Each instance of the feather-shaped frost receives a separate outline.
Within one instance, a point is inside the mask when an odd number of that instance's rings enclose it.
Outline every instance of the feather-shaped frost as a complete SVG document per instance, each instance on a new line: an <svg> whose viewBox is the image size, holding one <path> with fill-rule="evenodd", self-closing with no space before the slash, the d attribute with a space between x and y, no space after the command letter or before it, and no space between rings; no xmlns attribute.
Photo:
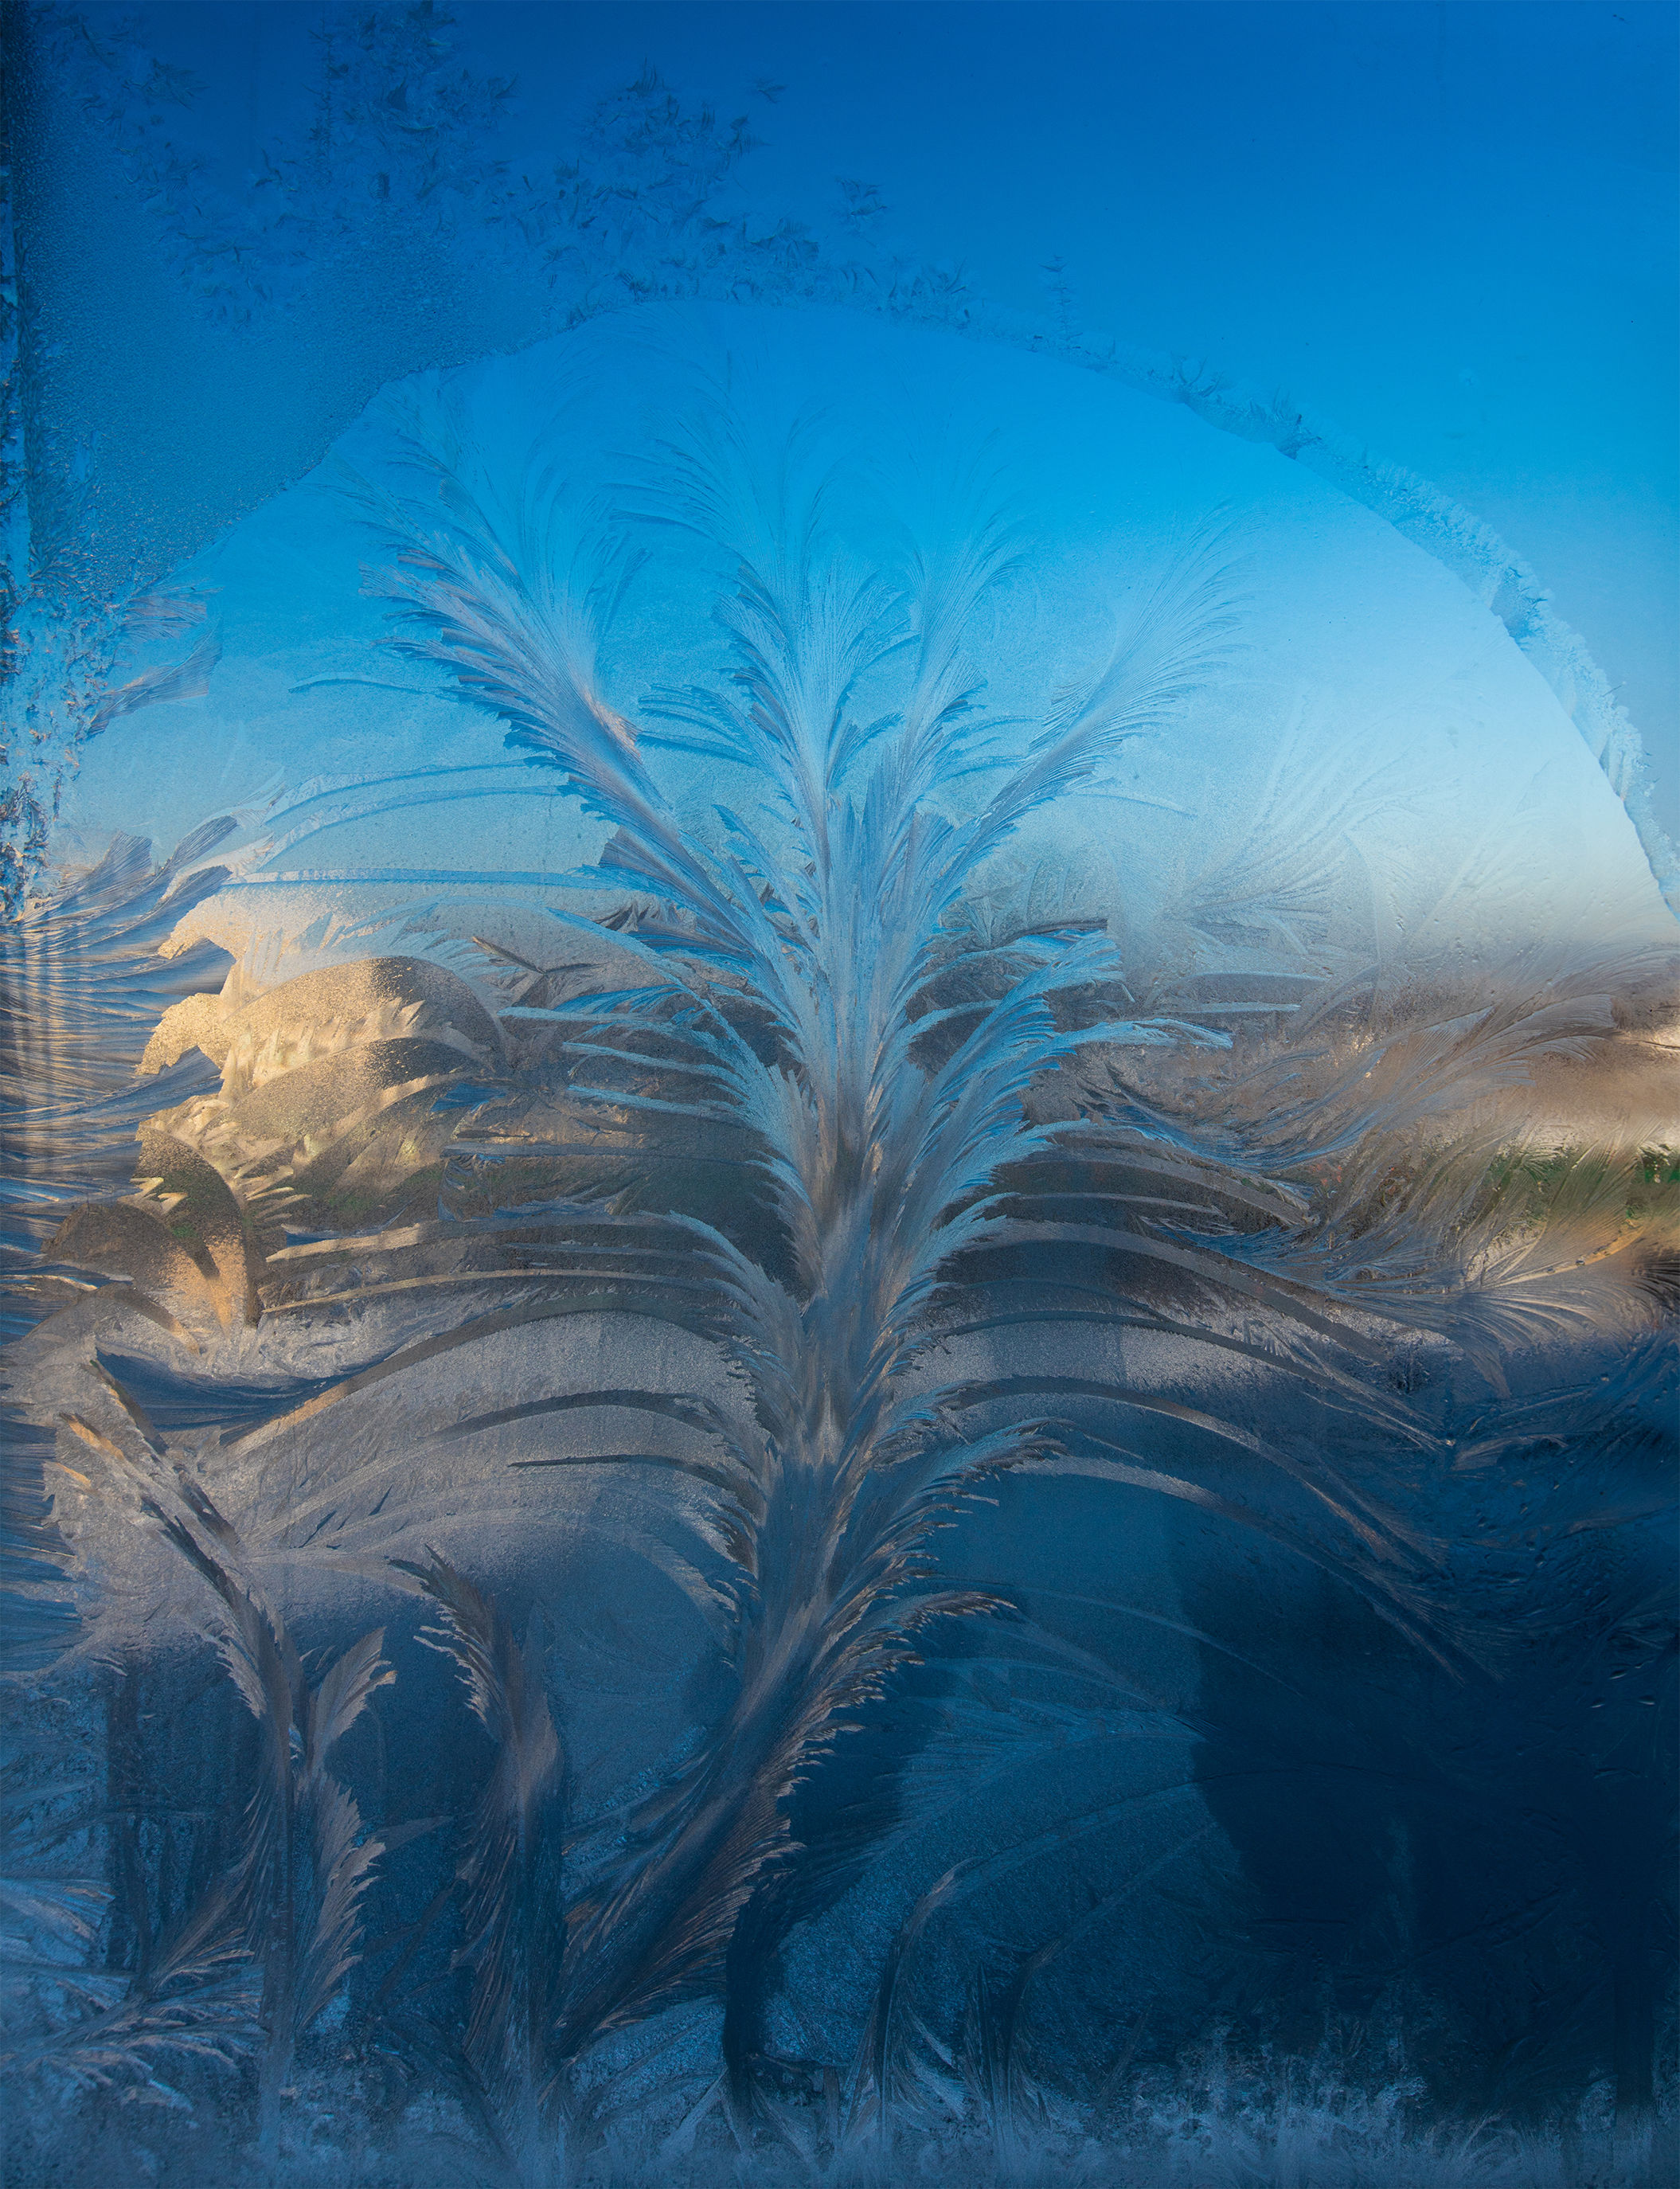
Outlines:
<svg viewBox="0 0 1680 2189"><path fill-rule="evenodd" d="M578 585L462 485L445 444L430 458L445 518L396 499L373 511L400 558L385 588L408 622L401 643L442 666L612 829L595 880L647 891L655 908L608 944L659 978L545 1008L583 1099L738 1128L789 1246L791 1287L689 1220L688 1253L712 1280L721 1338L753 1393L760 1441L728 1461L727 1553L737 1570L736 1699L699 1762L653 1804L610 1875L572 1907L557 2030L563 2056L605 2030L720 1983L744 1909L771 1910L799 1866L789 1806L795 1790L917 1653L929 1622L993 1611L998 1598L940 1584L926 1546L981 1485L1056 1449L1042 1411L964 1433L953 1410L962 1399L914 1386L953 1263L1004 1232L998 1174L1047 1142L1023 1111L1038 1078L1087 1046L1223 1040L1182 1019L1068 1022L1062 999L1118 973L1104 938L1076 931L1019 937L987 953L989 987L978 1004L940 1004L936 989L953 955L947 921L979 873L1035 812L1084 781L1126 741L1169 720L1225 642L1228 587L1205 550L1149 592L1089 682L1060 697L1021 758L984 718L963 646L974 611L1010 557L1007 523L982 518L946 566L924 562L903 586L848 569L824 540L822 487L800 494L796 451L756 470L743 433L714 416L665 451L670 500L638 511L707 536L737 574L720 614L735 665L725 688L665 695L657 718L679 727L644 738L594 689L585 611L600 588ZM665 746L751 770L762 811L752 822L721 807L705 840L682 825L643 755ZM455 1603L447 1632L480 1717L496 1713L513 1659L490 1681L483 1604L435 1566L422 1585ZM863 676L900 675L895 710L861 721L854 702Z"/></svg>

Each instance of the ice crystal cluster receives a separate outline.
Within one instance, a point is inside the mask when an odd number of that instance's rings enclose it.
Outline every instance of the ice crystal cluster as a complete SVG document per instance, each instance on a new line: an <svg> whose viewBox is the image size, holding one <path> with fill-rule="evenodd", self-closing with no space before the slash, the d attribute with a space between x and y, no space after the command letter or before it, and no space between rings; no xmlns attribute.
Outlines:
<svg viewBox="0 0 1680 2189"><path fill-rule="evenodd" d="M1672 2145L1673 1326L1680 1259L1674 924L1630 801L1508 614L1337 480L1081 364L812 301L648 301L634 285L526 348L388 388L311 472L181 567L109 597L23 577L8 670L33 763L6 934L6 2016L9 2179L574 2183L665 2180L1638 2183ZM354 161L275 164L240 280L319 283L371 204L513 223L527 271L580 246L656 99L644 81L558 198L516 206L506 178L454 158L501 93L446 72L427 9L344 31L326 77ZM693 238L738 139L670 109L662 144L691 163L634 216L646 244ZM242 290L174 213L182 268L236 317Z"/></svg>

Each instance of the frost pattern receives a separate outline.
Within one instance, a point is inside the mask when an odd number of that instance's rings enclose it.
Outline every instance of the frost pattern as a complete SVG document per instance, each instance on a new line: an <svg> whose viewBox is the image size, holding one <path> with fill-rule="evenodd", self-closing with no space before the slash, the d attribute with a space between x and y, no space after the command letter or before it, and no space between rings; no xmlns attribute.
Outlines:
<svg viewBox="0 0 1680 2189"><path fill-rule="evenodd" d="M31 2103L20 2164L56 2177L332 2169L356 2181L891 2178L1638 2182L1657 2176L1673 2126L1671 1835L1677 1151L1602 1117L1672 1064L1672 967L1659 956L1354 965L1324 947L1336 834L1383 785L1320 781L1289 755L1241 845L1184 884L1151 938L1106 934L1066 874L1020 858L1016 831L1215 674L1231 610L1213 554L1161 575L1113 652L1021 737L983 710L981 610L1013 551L1007 523L976 502L954 551L864 574L834 546L806 450L756 455L727 411L693 421L631 489L604 551L552 484L551 450L510 482L444 410L406 416L409 490L360 489L398 640L599 822L605 847L529 932L458 933L424 903L252 964L178 936L228 877L229 819L45 880L56 801L88 737L208 676L217 642L203 600L95 580L95 500L30 536L9 226L4 223L7 801L4 1573L8 1677L3 2072ZM496 159L506 88L463 66L439 10L330 13L308 130L230 195L169 139L201 88L122 32L42 9L35 27L149 195L170 263L219 324L337 308L371 227L448 288L493 266L516 339L644 297L837 298L1070 356L1314 466L1466 577L1565 701L1672 890L1673 861L1642 804L1638 738L1534 578L1485 527L1288 404L1082 331L1071 270L1048 263L1049 325L1008 321L951 269L893 257L877 189L846 178L829 239L733 195L751 133L642 75L535 182ZM593 664L648 521L701 537L737 574L717 606L733 670L619 713ZM1536 1097L1606 1089L1592 1128L1540 1129ZM694 783L744 769L749 796L714 807ZM267 851L320 823L278 806Z"/></svg>
<svg viewBox="0 0 1680 2189"><path fill-rule="evenodd" d="M203 947L159 955L195 900L225 880L212 823L160 870L129 843L14 930L22 1111L17 1318L15 1490L39 1664L120 1661L119 1701L220 1667L235 1802L153 1825L145 1752L114 1716L115 1821L54 1820L59 1787L26 1792L20 1873L41 1977L22 2002L11 2072L189 2101L246 2059L258 2148L300 2158L323 2111L363 2108L371 2168L429 2104L478 2167L534 2184L649 2164L890 2167L918 2141L997 2169L1236 2165L1389 2168L1409 2146L1450 2178L1500 2180L1548 2121L1546 2166L1604 2136L1629 2181L1655 2150L1666 2013L1646 1932L1664 1835L1656 1681L1666 1655L1677 1216L1672 1150L1534 1138L1522 1106L1559 1073L1649 1063L1672 976L1662 957L1370 970L1313 963L1319 840L1281 792L1219 868L1191 878L1152 961L1080 914L1077 886L1010 865L1021 824L1191 703L1232 636L1229 588L1211 546L1140 587L1134 616L1027 738L987 714L974 648L1014 540L985 505L898 574L857 568L831 535L811 450L761 450L726 409L676 428L600 544L543 450L510 482L442 402L393 412L397 484L354 481L400 652L448 681L596 819L603 848L544 913L546 951L454 934L422 906L262 980ZM1336 1964L1382 2014L1450 2033L1418 2071L1360 2037L1342 2070L1274 2069L1162 2000L1115 2019L1097 1977L1142 1907L1242 1908L1218 1848L1268 1813L1258 1788L1316 1785L1326 1751L1355 1778L1411 1773L1415 1905L1368 1904ZM736 575L716 605L732 662L629 717L604 696L593 665L648 522L700 538ZM1201 1576L1176 1603L1044 1568L1033 1500L1082 1496ZM795 2011L784 1971L849 1909L849 1989ZM1504 1871L1454 1898L1438 1811L1491 1818ZM1499 2134L1441 2128L1448 2061L1472 2051ZM100 1863L122 1883L108 1931L121 1982L88 1964ZM1608 1968L1604 2013L1582 2033L1565 1970L1595 1951ZM1347 1651L1370 1655L1396 1698L1374 1721ZM612 1722L614 1622L641 1698ZM699 778L744 782L748 804L693 803ZM1174 1950L1229 1984L1217 1936ZM612 1564L604 1601L581 1578L592 1539ZM91 1870L51 1864L54 1838L88 1845Z"/></svg>

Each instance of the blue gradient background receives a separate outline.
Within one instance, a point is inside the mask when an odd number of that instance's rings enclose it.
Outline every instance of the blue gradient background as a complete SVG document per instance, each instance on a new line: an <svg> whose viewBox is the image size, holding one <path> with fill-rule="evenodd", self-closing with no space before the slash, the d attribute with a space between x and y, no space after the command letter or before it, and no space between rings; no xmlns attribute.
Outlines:
<svg viewBox="0 0 1680 2189"><path fill-rule="evenodd" d="M1647 743L1660 818L1680 828L1680 456L1677 451L1677 127L1680 13L1668 4L983 4L568 5L505 0L451 11L474 63L518 80L507 156L550 159L593 99L651 59L676 89L748 114L761 145L738 171L747 199L820 224L842 174L876 184L908 256L959 264L998 303L1049 314L1044 262L1064 260L1081 324L1290 395L1462 501L1532 564L1600 662ZM62 434L97 442L110 506L130 503L169 561L310 466L387 374L377 357L336 375L269 329L237 359L186 310L121 190L105 186L93 136L37 85L37 148L20 192L46 406ZM144 36L209 84L178 133L231 177L248 169L252 146L298 125L320 7L205 0L143 8ZM133 10L83 10L113 26Z"/></svg>

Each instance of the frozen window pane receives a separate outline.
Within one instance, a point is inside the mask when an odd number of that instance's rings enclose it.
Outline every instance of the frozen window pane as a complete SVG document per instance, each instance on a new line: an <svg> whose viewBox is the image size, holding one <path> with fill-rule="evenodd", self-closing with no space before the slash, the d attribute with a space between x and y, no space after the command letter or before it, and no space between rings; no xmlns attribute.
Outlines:
<svg viewBox="0 0 1680 2189"><path fill-rule="evenodd" d="M1673 1320L1680 1261L1673 857L1638 733L1536 578L1451 499L1294 406L1085 332L1072 263L1045 239L1041 316L1026 322L886 240L882 188L851 177L820 224L744 179L789 86L760 75L740 121L647 71L569 116L563 158L528 161L497 10L321 11L20 13L32 128L6 243L22 307L8 306L7 1140L8 2031L20 2182L361 2168L370 2180L791 2177L790 2167L1360 2180L1654 2179L1672 2134ZM89 351L55 358L65 251L89 219L83 154L130 256L138 348L180 339L180 387L137 402L116 451L74 435L122 407ZM202 495L150 470L178 402L203 410Z"/></svg>

